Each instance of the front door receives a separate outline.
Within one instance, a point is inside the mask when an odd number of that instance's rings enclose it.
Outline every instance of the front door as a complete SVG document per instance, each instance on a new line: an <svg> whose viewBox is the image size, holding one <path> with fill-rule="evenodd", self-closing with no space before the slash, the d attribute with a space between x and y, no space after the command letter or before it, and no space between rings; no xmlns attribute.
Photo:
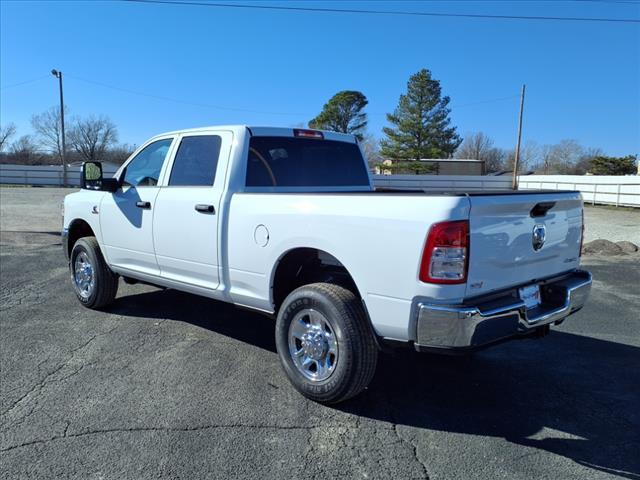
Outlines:
<svg viewBox="0 0 640 480"><path fill-rule="evenodd" d="M160 189L158 185L163 165L167 158L173 138L166 138L152 142L143 149L127 164L122 188L114 193L108 193L104 196L100 206L100 220L103 244L109 263L114 266L152 275L159 275L159 268L155 257L153 245L153 227L152 223L156 199Z"/></svg>
<svg viewBox="0 0 640 480"><path fill-rule="evenodd" d="M155 208L153 237L157 262L162 276L172 280L209 289L217 289L219 282L218 263L218 232L220 203L224 187L225 173L231 146L232 132L221 131L213 133L195 133L182 136L165 182L158 195Z"/></svg>

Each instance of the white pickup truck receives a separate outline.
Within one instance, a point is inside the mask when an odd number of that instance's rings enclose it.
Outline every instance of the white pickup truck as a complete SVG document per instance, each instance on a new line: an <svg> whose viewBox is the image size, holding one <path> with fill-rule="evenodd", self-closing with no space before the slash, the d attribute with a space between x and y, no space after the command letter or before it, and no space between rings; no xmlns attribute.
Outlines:
<svg viewBox="0 0 640 480"><path fill-rule="evenodd" d="M409 345L419 351L466 352L508 339L541 335L583 306L591 288L591 274L579 269L583 227L582 204L579 192L556 191L440 193L375 190L359 145L353 136L313 130L240 126L219 126L173 132L153 137L139 148L112 178L103 178L100 162L84 164L81 190L64 198L63 248L69 262L73 287L80 302L88 308L103 308L115 299L120 276L127 283L142 282L165 288L171 288L246 307L274 316L277 350L286 375L303 395L320 402L335 403L356 395L366 387L374 375L379 350L388 345Z"/></svg>

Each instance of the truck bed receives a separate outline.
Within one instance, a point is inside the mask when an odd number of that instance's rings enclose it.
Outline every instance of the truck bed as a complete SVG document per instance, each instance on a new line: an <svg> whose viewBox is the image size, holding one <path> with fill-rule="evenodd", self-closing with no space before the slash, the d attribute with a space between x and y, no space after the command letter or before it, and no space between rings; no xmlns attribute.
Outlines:
<svg viewBox="0 0 640 480"><path fill-rule="evenodd" d="M473 196L517 195L548 194L568 194L577 192L572 190L553 190L549 189L531 190L472 190L463 192L459 191L434 190L422 189L402 189L386 188L382 187L374 190L352 191L337 190L319 191L314 190L306 191L297 190L293 191L280 190L272 192L243 192L243 194L259 194L272 193L280 195L288 194L295 195L303 194L308 195L367 195L422 196L426 195L431 196Z"/></svg>
<svg viewBox="0 0 640 480"><path fill-rule="evenodd" d="M531 190L473 190L465 192L455 191L430 190L426 189L417 190L405 189L396 189L378 188L371 192L368 193L387 194L420 194L435 195L458 196L484 196L507 195L523 195L540 194L559 193L575 193L571 190L553 190L549 189Z"/></svg>

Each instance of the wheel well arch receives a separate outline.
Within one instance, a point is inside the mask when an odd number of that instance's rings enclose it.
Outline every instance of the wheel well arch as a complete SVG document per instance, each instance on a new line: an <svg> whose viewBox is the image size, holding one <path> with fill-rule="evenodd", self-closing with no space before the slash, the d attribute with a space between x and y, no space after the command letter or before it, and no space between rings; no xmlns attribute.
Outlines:
<svg viewBox="0 0 640 480"><path fill-rule="evenodd" d="M300 286L311 283L320 282L336 283L352 291L360 299L364 300L353 277L344 264L332 254L321 249L308 247L297 247L284 252L277 261L271 277L271 300L276 312L288 294Z"/></svg>
<svg viewBox="0 0 640 480"><path fill-rule="evenodd" d="M94 236L95 238L95 234L89 223L82 219L75 219L69 224L68 236L67 253L69 258L70 258L73 247L77 241L79 239L83 237Z"/></svg>

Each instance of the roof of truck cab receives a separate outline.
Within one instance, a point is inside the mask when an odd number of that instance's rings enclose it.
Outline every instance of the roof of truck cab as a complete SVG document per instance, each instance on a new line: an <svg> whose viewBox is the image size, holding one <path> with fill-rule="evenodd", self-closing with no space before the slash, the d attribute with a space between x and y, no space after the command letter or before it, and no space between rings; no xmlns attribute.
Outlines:
<svg viewBox="0 0 640 480"><path fill-rule="evenodd" d="M307 130L303 128L263 126L257 125L252 125L236 124L234 125L215 125L172 131L159 134L153 137L158 137L182 134L221 130L228 130L236 132L240 130L248 129L252 136L281 136L294 137L294 130ZM356 143L354 135L324 130L312 130L323 132L325 139L341 141L345 142Z"/></svg>

